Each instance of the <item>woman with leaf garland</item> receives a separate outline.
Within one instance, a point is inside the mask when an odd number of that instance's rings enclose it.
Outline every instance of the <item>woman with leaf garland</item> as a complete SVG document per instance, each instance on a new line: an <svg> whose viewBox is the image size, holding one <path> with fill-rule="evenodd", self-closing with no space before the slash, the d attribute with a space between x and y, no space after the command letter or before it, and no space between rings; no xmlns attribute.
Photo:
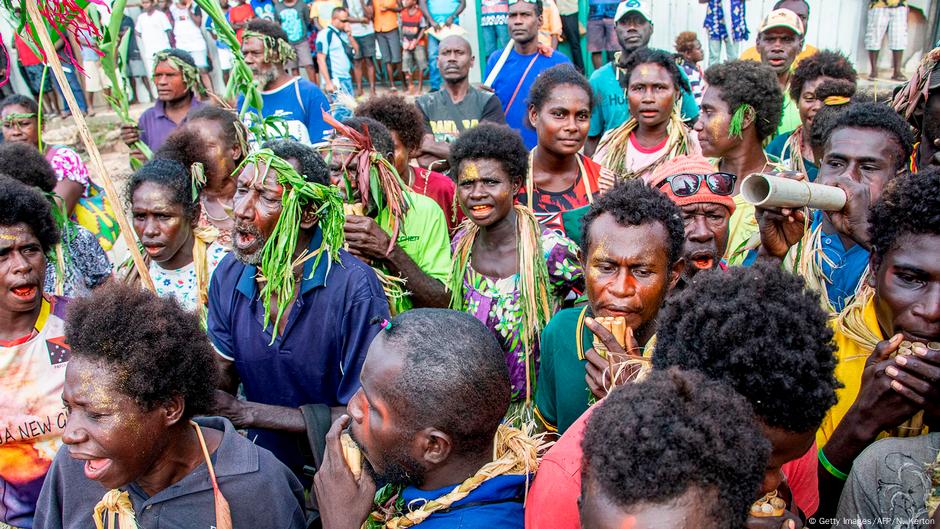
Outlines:
<svg viewBox="0 0 940 529"><path fill-rule="evenodd" d="M457 196L460 207L468 217L457 233L452 244L455 257L449 283L452 308L468 312L481 321L496 337L506 357L512 386L511 401L528 406L534 392L535 376L538 371L538 336L561 302L572 290L583 291L583 278L574 243L553 230L541 226L527 207L513 204L513 198L521 186L526 170L526 148L517 134L506 126L483 124L464 133L451 148L451 165L458 175ZM519 412L511 407L510 414Z"/></svg>
<svg viewBox="0 0 940 529"><path fill-rule="evenodd" d="M103 249L109 250L119 234L119 228L110 207L104 197L103 191L92 181L88 170L78 153L68 147L46 145L41 140L42 127L38 117L38 104L33 98L15 94L0 101L0 117L4 141L26 143L38 147L54 169L56 177L55 192L64 202L66 214L97 236Z"/></svg>
<svg viewBox="0 0 940 529"><path fill-rule="evenodd" d="M664 162L677 156L701 153L697 138L682 121L681 110L681 89L690 90L672 56L661 50L645 48L633 53L627 61L621 83L625 87L631 118L624 124L607 132L601 139L593 159L610 170L619 179L641 178L648 183L653 171ZM609 189L615 182L602 179L600 185L602 190Z"/></svg>
<svg viewBox="0 0 940 529"><path fill-rule="evenodd" d="M529 167L524 185L517 195L517 202L528 207L536 216L541 224L565 235L561 213L589 205L600 191L599 181L606 169L580 152L587 138L594 99L593 91L588 81L569 64L561 64L548 69L541 73L533 84L528 96L528 120L537 133L538 143L529 155ZM605 177L613 180L613 174Z"/></svg>
<svg viewBox="0 0 940 529"><path fill-rule="evenodd" d="M52 212L61 236L60 242L56 244L47 259L44 292L71 298L83 296L111 278L112 267L108 257L93 234L73 220L66 218L60 200L55 194L56 175L50 164L34 146L23 143L0 143L0 174L8 175L44 193L52 206Z"/></svg>
<svg viewBox="0 0 940 529"><path fill-rule="evenodd" d="M149 273L160 297L174 297L185 310L202 312L206 307L209 283L214 270L228 251L216 241L218 231L211 227L198 227L197 222L201 209L190 172L185 165L176 160L164 158L166 151L160 151L156 157L130 176L126 196L131 212L133 227L149 261ZM140 280L135 271L131 270L127 277L129 281Z"/></svg>
<svg viewBox="0 0 940 529"><path fill-rule="evenodd" d="M394 144L387 127L370 118L351 118L340 124L327 114L323 116L336 130L336 134L323 155L331 169L333 183L346 193L347 213L344 230L347 245L350 253L373 266L383 283L393 315L417 307L447 307L450 299L445 286L451 267L450 237L444 213L434 200L411 190L405 185L393 166Z"/></svg>
<svg viewBox="0 0 940 529"><path fill-rule="evenodd" d="M729 241L725 259L729 265L750 265L757 259L760 237L754 206L744 201L739 192L741 181L750 174L774 171L777 166L764 152L763 142L775 132L782 116L783 96L775 73L769 67L756 62L736 60L712 66L704 74L708 86L703 95L700 116L694 127L704 156L717 159L718 171L737 175L734 193L735 209L729 224Z"/></svg>

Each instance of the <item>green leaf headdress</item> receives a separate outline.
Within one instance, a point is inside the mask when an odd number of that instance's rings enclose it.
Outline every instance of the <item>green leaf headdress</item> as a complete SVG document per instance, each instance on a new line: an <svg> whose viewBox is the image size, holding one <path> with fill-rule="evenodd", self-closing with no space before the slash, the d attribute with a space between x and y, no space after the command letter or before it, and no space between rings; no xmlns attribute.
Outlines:
<svg viewBox="0 0 940 529"><path fill-rule="evenodd" d="M296 58L296 53L292 46L285 40L267 35L254 31L250 31L246 30L242 36L242 42L248 38L259 38L264 44L264 58L265 62L278 63L284 63Z"/></svg>
<svg viewBox="0 0 940 529"><path fill-rule="evenodd" d="M729 126L729 137L734 138L740 138L743 136L744 122L749 117L755 116L755 111L753 107L747 103L743 103L734 110Z"/></svg>
<svg viewBox="0 0 940 529"><path fill-rule="evenodd" d="M367 213L374 206L378 212L388 207L390 226L383 228L390 232L390 244L385 255L390 253L394 247L405 215L410 205L406 192L407 188L392 164L383 154L375 150L367 128L362 133L338 121L328 113L323 112L324 121L335 129L337 135L349 140L355 145L345 152L326 145L326 152L321 152L326 160L333 156L345 156L344 168L355 158L357 170L357 186L360 196L360 201ZM346 185L349 190L348 176ZM347 201L351 200L351 196L347 196Z"/></svg>
<svg viewBox="0 0 940 529"><path fill-rule="evenodd" d="M265 310L264 325L266 329L270 321L270 304L272 296L277 296L277 312L272 335L276 335L279 322L288 305L293 298L295 285L294 268L309 259L314 258L313 270L316 270L323 252L327 252L331 261L339 261L339 251L344 245L344 218L342 198L336 188L307 181L288 162L277 156L269 149L262 149L247 156L235 171L236 175L248 164L254 165L257 178L265 178L269 170L274 170L278 183L283 186L282 211L274 229L263 248L260 268L264 281L260 294ZM322 243L320 249L308 255L306 251L295 262L294 257L304 208L316 207L315 211L322 234Z"/></svg>
<svg viewBox="0 0 940 529"><path fill-rule="evenodd" d="M154 71L156 66L163 62L168 62L173 69L181 72L184 82L188 88L199 93L200 95L205 96L207 92L200 79L198 68L190 64L173 54L168 50L164 50L154 54Z"/></svg>

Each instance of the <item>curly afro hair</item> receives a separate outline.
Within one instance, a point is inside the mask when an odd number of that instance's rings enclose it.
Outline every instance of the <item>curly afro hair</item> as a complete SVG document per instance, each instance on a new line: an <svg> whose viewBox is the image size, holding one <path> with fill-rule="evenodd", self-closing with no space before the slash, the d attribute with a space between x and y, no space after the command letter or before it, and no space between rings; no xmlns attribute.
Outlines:
<svg viewBox="0 0 940 529"><path fill-rule="evenodd" d="M705 378L699 373L671 369L666 371L655 371L643 382L619 386L597 406L588 420L583 439L582 498L593 490L628 514L643 506L671 503L688 493L694 494L694 508L703 508L710 519L706 526L717 529L737 529L744 526L749 507L761 483L770 452L770 444L762 434L748 403L730 387L718 381Z"/></svg>
<svg viewBox="0 0 940 529"><path fill-rule="evenodd" d="M0 112L7 107L15 105L24 107L31 113L38 114L38 103L34 98L19 94L11 94L0 101Z"/></svg>
<svg viewBox="0 0 940 529"><path fill-rule="evenodd" d="M823 145L827 147L833 133L838 130L845 128L871 129L884 131L894 139L898 148L896 152L895 168L899 170L903 168L912 155L915 138L908 123L893 108L883 103L853 103L837 115L822 134Z"/></svg>
<svg viewBox="0 0 940 529"><path fill-rule="evenodd" d="M37 188L46 193L53 192L57 181L55 172L51 165L34 145L18 142L5 142L0 145L0 174L10 175L27 185Z"/></svg>
<svg viewBox="0 0 940 529"><path fill-rule="evenodd" d="M562 63L547 69L540 73L529 90L527 101L528 107L540 111L557 86L570 85L580 88L589 96L589 107L594 108L594 93L588 80L569 63Z"/></svg>
<svg viewBox="0 0 940 529"><path fill-rule="evenodd" d="M489 159L498 161L513 183L522 184L527 172L528 162L528 152L518 132L505 125L500 125L489 123L481 123L476 127L466 131L452 144L450 154L450 165L459 175L460 165L463 161Z"/></svg>
<svg viewBox="0 0 940 529"><path fill-rule="evenodd" d="M270 37L289 43L290 39L284 29L277 23L270 20L259 18L255 18L246 23L245 30L248 31L258 33Z"/></svg>
<svg viewBox="0 0 940 529"><path fill-rule="evenodd" d="M390 350L403 356L400 379L388 381L385 388L407 427L413 432L431 426L451 435L455 444L455 454L476 455L488 450L498 426L505 415L510 402L510 384L508 370L502 351L493 334L478 320L465 312L446 309L425 309L410 310L395 317L388 329L379 335L384 341L386 354ZM428 332L428 329L447 329L447 332Z"/></svg>
<svg viewBox="0 0 940 529"><path fill-rule="evenodd" d="M731 115L741 104L747 104L754 108L756 115L755 128L760 142L775 132L782 118L784 98L775 73L770 67L755 61L743 60L735 60L709 67L705 73L705 80L709 87L720 89L721 98L728 105Z"/></svg>
<svg viewBox="0 0 940 529"><path fill-rule="evenodd" d="M275 155L286 161L296 160L299 166L299 172L307 181L326 186L330 185L330 171L323 159L313 147L289 139L278 139L265 142L262 147L273 151Z"/></svg>
<svg viewBox="0 0 940 529"><path fill-rule="evenodd" d="M668 300L660 315L653 366L659 369L674 367L702 371L706 376L723 381L733 387L753 405L759 418L768 426L801 433L818 429L827 411L836 401L836 389L841 386L834 376L835 361L831 330L827 324L828 316L819 304L819 294L806 288L802 279L777 267L759 265L745 268L733 268L723 272L697 274L690 287Z"/></svg>
<svg viewBox="0 0 940 529"><path fill-rule="evenodd" d="M686 53L692 51L695 47L695 45L698 41L698 37L695 31L685 31L678 34L676 38L674 46L677 52L680 54Z"/></svg>
<svg viewBox="0 0 940 529"><path fill-rule="evenodd" d="M172 297L163 298L143 289L113 281L93 291L90 296L74 300L69 304L66 322L66 336L73 357L105 364L114 374L115 390L133 398L139 406L149 411L175 397L183 397L185 404L184 418L211 412L218 376L212 347L195 314L188 312Z"/></svg>
<svg viewBox="0 0 940 529"><path fill-rule="evenodd" d="M35 188L6 175L0 173L0 226L8 227L21 223L26 224L37 238L44 253L48 253L60 240L60 233L52 214L50 201Z"/></svg>
<svg viewBox="0 0 940 529"><path fill-rule="evenodd" d="M815 54L801 61L794 71L791 77L789 95L793 101L799 101L805 84L820 77L829 77L850 82L854 85L857 81L857 73L848 58L840 52L829 50L821 50Z"/></svg>
<svg viewBox="0 0 940 529"><path fill-rule="evenodd" d="M906 174L893 178L886 186L880 199L872 207L869 212L869 234L875 258L879 263L888 252L898 247L901 238L906 235L940 235L940 170L933 168L927 168L916 174Z"/></svg>
<svg viewBox="0 0 940 529"><path fill-rule="evenodd" d="M391 162L391 157L394 152L394 144L389 131L387 127L375 119L367 117L353 117L343 121L343 124L361 133L368 132L375 150L389 158Z"/></svg>
<svg viewBox="0 0 940 529"><path fill-rule="evenodd" d="M420 148L424 133L423 127L417 126L425 121L423 116L418 108L403 97L398 95L386 95L368 99L355 108L355 115L359 117L367 117L375 120L386 126L390 131L395 133L404 147L411 152L415 152Z"/></svg>
<svg viewBox="0 0 940 529"><path fill-rule="evenodd" d="M151 182L162 186L169 190L172 202L179 205L183 208L184 216L193 223L199 218L201 206L199 200L193 200L192 191L192 178L186 166L176 160L165 158L155 157L131 175L126 188L125 197L129 209L133 209L133 196L138 187L145 182Z"/></svg>
<svg viewBox="0 0 940 529"><path fill-rule="evenodd" d="M670 268L681 258L685 237L684 225L680 208L663 193L646 185L642 180L625 180L618 183L606 193L597 198L583 218L581 251L584 256L589 255L591 225L599 217L605 213L612 215L619 225L626 227L658 222L662 224L666 230L668 238L667 254Z"/></svg>
<svg viewBox="0 0 940 529"><path fill-rule="evenodd" d="M689 83L684 79L675 60L674 56L662 50L651 48L641 48L630 55L623 66L624 74L620 76L620 84L626 90L628 89L632 73L637 66L644 64L655 64L661 67L667 71L677 91L681 89L691 93L691 89Z"/></svg>

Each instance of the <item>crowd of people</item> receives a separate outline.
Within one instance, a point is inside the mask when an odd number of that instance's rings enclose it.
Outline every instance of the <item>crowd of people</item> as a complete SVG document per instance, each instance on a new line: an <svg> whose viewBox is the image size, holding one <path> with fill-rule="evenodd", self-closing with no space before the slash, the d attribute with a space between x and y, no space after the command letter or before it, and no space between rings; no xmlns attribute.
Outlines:
<svg viewBox="0 0 940 529"><path fill-rule="evenodd" d="M222 19L186 0L144 1L134 30L139 44L123 75L156 89L153 105L119 131L130 155L122 197L108 197L78 151L42 141L47 112L61 112L51 91L9 95L0 107L0 529L50 529L191 527L585 529L692 527L767 529L930 526L940 520L940 50L928 52L910 80L888 95L866 91L846 54L805 45L809 5L801 0L780 0L760 23L753 60L734 58L747 33L742 2L709 2L709 54L729 54L702 71L703 46L691 31L677 35L675 52L648 47L654 29L649 0L589 1L591 77L556 47L577 33L577 8L552 0L482 1L483 58L458 29L464 0L221 1ZM748 200L741 184L754 173L817 186L844 199L823 209ZM233 69L244 64L256 88L228 100L212 87L204 29L212 35L237 33L238 46L216 50ZM145 264L136 266L120 243L119 215L126 215ZM87 37L73 53L89 50L84 70L92 79L96 43ZM412 94L376 93L377 77L399 85ZM484 65L482 85L469 80L473 63ZM871 9L897 9L898 2L871 0ZM422 94L426 62L431 92Z"/></svg>

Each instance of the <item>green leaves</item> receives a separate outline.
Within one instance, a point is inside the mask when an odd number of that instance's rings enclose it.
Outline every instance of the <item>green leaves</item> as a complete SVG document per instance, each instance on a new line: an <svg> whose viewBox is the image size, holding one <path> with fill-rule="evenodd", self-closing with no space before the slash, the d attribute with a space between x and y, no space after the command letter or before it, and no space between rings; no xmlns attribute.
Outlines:
<svg viewBox="0 0 940 529"><path fill-rule="evenodd" d="M265 281L260 293L265 310L265 318L263 323L266 329L270 321L270 305L272 297L276 298L277 306L272 337L276 336L280 320L294 296L296 283L293 270L310 258L315 259L312 270L316 270L323 253L327 252L329 260L338 262L340 249L344 243L344 216L342 199L337 188L307 181L286 161L278 157L268 148L250 154L234 172L239 173L245 166L251 164L255 166L256 178L265 178L270 170L274 170L278 181L283 187L281 214L273 231L262 250L261 273ZM322 233L322 244L314 254L307 254L305 249L296 260L294 256L304 212L314 207L316 218Z"/></svg>

